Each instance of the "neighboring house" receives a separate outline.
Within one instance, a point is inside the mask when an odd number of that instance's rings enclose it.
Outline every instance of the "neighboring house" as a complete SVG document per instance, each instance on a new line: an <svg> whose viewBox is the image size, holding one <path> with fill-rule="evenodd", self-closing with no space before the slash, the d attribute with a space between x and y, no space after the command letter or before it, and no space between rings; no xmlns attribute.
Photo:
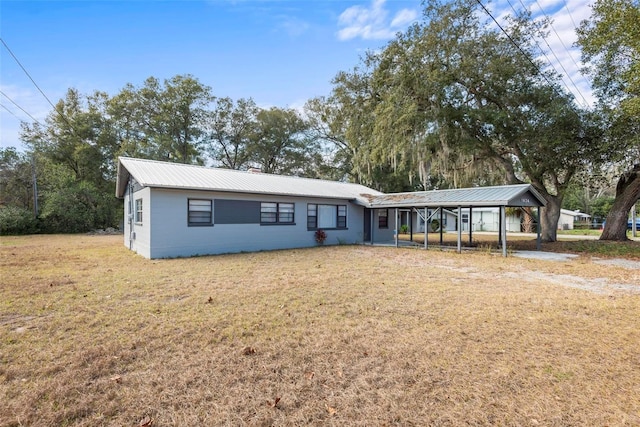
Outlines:
<svg viewBox="0 0 640 427"><path fill-rule="evenodd" d="M128 158L119 158L116 195L124 199L125 215L124 238L126 246L148 258L184 257L197 255L307 247L316 245L315 231L322 228L327 234L327 244L372 242L393 240L393 224L388 209L375 210L371 227L372 212L366 208L369 199L382 193L362 185L197 166Z"/></svg>
<svg viewBox="0 0 640 427"><path fill-rule="evenodd" d="M381 243L395 242L396 232L403 220L415 227L412 231L424 232L425 220L430 224L436 218L445 231L461 231L477 224L508 223L505 213L508 207L530 206L540 208L545 200L528 184L404 193L384 194L363 185L155 161L120 157L118 163L116 196L125 200L124 245L147 258L162 258L309 247L317 245L316 232L321 228L327 235L326 244ZM497 220L486 208L497 207ZM506 235L501 235L502 247L506 249Z"/></svg>
<svg viewBox="0 0 640 427"><path fill-rule="evenodd" d="M574 222L590 222L591 216L587 214L578 211L574 211L565 209L561 209L560 216L558 222L558 230L570 230L574 229Z"/></svg>

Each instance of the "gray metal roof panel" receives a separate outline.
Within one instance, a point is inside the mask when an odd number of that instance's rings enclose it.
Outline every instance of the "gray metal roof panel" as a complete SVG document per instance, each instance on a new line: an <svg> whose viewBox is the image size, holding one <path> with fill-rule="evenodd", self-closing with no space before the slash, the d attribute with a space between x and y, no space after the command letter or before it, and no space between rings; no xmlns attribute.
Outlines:
<svg viewBox="0 0 640 427"><path fill-rule="evenodd" d="M519 184L517 185L509 185L489 187L480 187L401 193L388 194L377 196L371 200L371 208L400 207L451 207L460 206L464 207L473 206L536 206L545 204L544 199L528 184ZM528 199L533 198L535 200L523 201L518 198L525 195Z"/></svg>
<svg viewBox="0 0 640 427"><path fill-rule="evenodd" d="M370 197L383 194L363 185L332 181L233 170L122 157L119 160L116 196L123 197L129 174L142 186L168 188L214 191L314 197L353 200L363 205L368 205Z"/></svg>

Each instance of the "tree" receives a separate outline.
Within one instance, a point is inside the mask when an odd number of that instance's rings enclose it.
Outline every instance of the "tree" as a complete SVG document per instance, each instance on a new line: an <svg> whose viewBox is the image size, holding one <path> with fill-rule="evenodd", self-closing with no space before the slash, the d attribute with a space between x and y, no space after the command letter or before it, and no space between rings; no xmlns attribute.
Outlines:
<svg viewBox="0 0 640 427"><path fill-rule="evenodd" d="M208 107L214 99L210 87L202 84L191 75L177 75L161 83L154 77L147 78L142 87L137 88L129 84L118 94L109 101L108 112L114 124L114 128L120 144L119 154L130 156L187 163L202 163L204 144Z"/></svg>
<svg viewBox="0 0 640 427"><path fill-rule="evenodd" d="M592 7L592 17L582 22L578 31L578 44L582 49L583 62L589 64L584 71L592 77L593 85L608 123L606 146L610 153L616 153L620 155L613 160L621 171L616 188L616 196L612 207L607 217L606 225L600 240L627 240L626 227L628 215L631 208L640 198L640 135L640 45L640 3L636 0L597 0Z"/></svg>
<svg viewBox="0 0 640 427"><path fill-rule="evenodd" d="M214 160L224 167L231 169L245 169L249 166L252 137L257 131L257 117L259 109L252 99L240 99L234 104L233 100L227 97L215 99L213 108L208 117L208 150Z"/></svg>
<svg viewBox="0 0 640 427"><path fill-rule="evenodd" d="M308 171L308 165L312 163L313 153L317 152L317 143L308 133L309 126L295 110L289 109L282 109L273 107L269 109L263 109L258 112L256 127L251 139L250 158L252 163L258 166L265 173L306 176Z"/></svg>
<svg viewBox="0 0 640 427"><path fill-rule="evenodd" d="M537 59L538 53L534 39L544 31L544 25L533 21L528 14L514 17L506 28L508 36L479 19L479 4L471 0L458 0L441 4L436 1L426 2L424 22L417 23L391 41L380 53L366 55L362 68L350 73L341 73L336 77L333 95L347 116L345 138L356 148L353 167L388 166L408 177L410 184L416 177L422 186L459 186L529 182L548 200L541 219L544 240L554 241L564 192L576 173L584 167L587 159L600 156L598 127L587 126L590 116L576 107L572 99L559 85L560 77L545 69Z"/></svg>
<svg viewBox="0 0 640 427"><path fill-rule="evenodd" d="M0 148L0 206L13 206L27 210L33 210L34 199L33 188L33 163L27 154L18 152L13 146L6 148Z"/></svg>

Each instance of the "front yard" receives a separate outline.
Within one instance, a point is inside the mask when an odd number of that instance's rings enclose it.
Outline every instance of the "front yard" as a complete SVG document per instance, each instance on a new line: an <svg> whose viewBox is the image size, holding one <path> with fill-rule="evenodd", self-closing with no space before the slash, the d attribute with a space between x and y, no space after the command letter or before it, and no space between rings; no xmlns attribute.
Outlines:
<svg viewBox="0 0 640 427"><path fill-rule="evenodd" d="M30 236L2 238L0 249L0 426L137 426L153 421L153 426L217 425L611 425L640 425L640 270L596 263L589 255L563 263L491 255L488 251L462 253L363 246L343 246L155 261L145 260L124 248L121 236Z"/></svg>

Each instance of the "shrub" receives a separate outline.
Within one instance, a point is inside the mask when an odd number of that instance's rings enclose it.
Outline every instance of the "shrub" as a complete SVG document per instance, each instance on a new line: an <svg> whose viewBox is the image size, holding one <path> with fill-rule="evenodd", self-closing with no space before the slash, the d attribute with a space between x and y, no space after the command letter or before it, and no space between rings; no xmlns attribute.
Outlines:
<svg viewBox="0 0 640 427"><path fill-rule="evenodd" d="M38 231L38 223L32 211L14 206L6 206L4 207L0 207L0 235L8 235L31 234Z"/></svg>
<svg viewBox="0 0 640 427"><path fill-rule="evenodd" d="M400 226L400 233L404 234L408 233L409 229L408 225L406 224L404 224Z"/></svg>
<svg viewBox="0 0 640 427"><path fill-rule="evenodd" d="M325 231L321 229L317 229L314 234L315 240L320 245L324 243L327 237L327 235Z"/></svg>

